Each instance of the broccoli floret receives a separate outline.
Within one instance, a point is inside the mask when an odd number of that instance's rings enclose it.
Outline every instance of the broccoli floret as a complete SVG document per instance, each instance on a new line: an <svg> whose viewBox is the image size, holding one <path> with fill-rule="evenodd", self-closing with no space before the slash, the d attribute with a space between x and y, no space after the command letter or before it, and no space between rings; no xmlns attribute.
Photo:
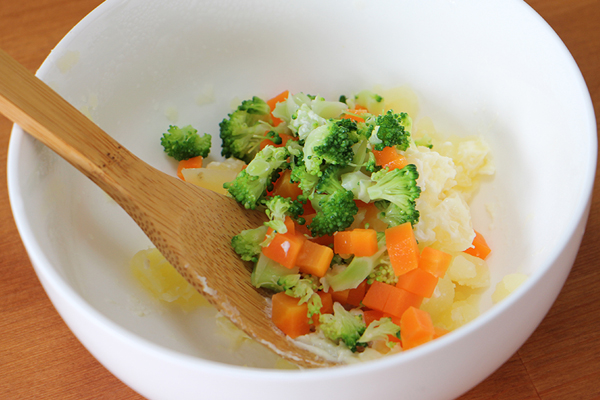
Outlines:
<svg viewBox="0 0 600 400"><path fill-rule="evenodd" d="M310 97L303 93L298 93L294 94L290 94L286 100L276 104L275 108L272 112L273 117L286 121L284 125L288 125L295 119L297 119L299 110L303 104L309 105L312 100ZM294 135L295 136L299 136L295 128L291 126L288 126Z"/></svg>
<svg viewBox="0 0 600 400"><path fill-rule="evenodd" d="M323 304L320 296L316 293L314 293L309 299L307 303L308 310L307 315L310 320L315 315L321 315L321 310L323 306Z"/></svg>
<svg viewBox="0 0 600 400"><path fill-rule="evenodd" d="M244 230L232 238L231 243L234 250L243 260L256 262L262 250L260 243L264 240L267 230L267 226L261 226L254 229Z"/></svg>
<svg viewBox="0 0 600 400"><path fill-rule="evenodd" d="M309 133L304 145L304 161L307 171L314 175L322 175L321 167L323 163L344 166L348 165L353 161L354 155L352 147L358 141L357 126L355 122L349 119L342 119L340 120L329 120L326 124L315 129Z"/></svg>
<svg viewBox="0 0 600 400"><path fill-rule="evenodd" d="M245 169L238 174L234 181L226 183L223 186L235 200L242 204L248 209L254 209L258 205L269 189L272 189L273 183L279 176L279 172L288 167L287 159L289 155L288 150L284 147L276 147L268 145L258 152L254 158Z"/></svg>
<svg viewBox="0 0 600 400"><path fill-rule="evenodd" d="M279 133L273 130L270 130L265 136L265 138L270 140L276 145L281 145L282 143L282 139Z"/></svg>
<svg viewBox="0 0 600 400"><path fill-rule="evenodd" d="M328 195L315 195L311 203L316 212L317 212L308 226L314 238L327 235L332 235L336 232L346 230L354 221L354 217L358 212L358 208L355 202L352 192L344 190Z"/></svg>
<svg viewBox="0 0 600 400"><path fill-rule="evenodd" d="M302 104L298 110L292 115L289 125L290 130L302 141L306 140L307 136L315 129L326 124L327 120L319 115L307 104Z"/></svg>
<svg viewBox="0 0 600 400"><path fill-rule="evenodd" d="M340 265L345 265L349 263L354 256L352 255L347 255L348 257L347 259L343 258L340 254L334 254L334 255L330 264L331 266Z"/></svg>
<svg viewBox="0 0 600 400"><path fill-rule="evenodd" d="M430 136L426 135L423 136L419 138L417 138L413 139L416 146L422 146L431 149L433 148L433 140Z"/></svg>
<svg viewBox="0 0 600 400"><path fill-rule="evenodd" d="M250 100L246 100L233 112L219 124L220 128L220 136L222 140L222 155L226 158L234 157L242 160L248 163L253 159L259 148L259 145L265 137L265 132L277 129L271 126L272 121L270 108L266 102L255 96Z"/></svg>
<svg viewBox="0 0 600 400"><path fill-rule="evenodd" d="M310 275L293 274L282 277L277 283L282 287L286 294L292 297L300 299L299 305L308 301L313 294L320 289L320 284L317 278Z"/></svg>
<svg viewBox="0 0 600 400"><path fill-rule="evenodd" d="M379 262L372 271L367 278L367 284L371 284L376 281L396 286L398 278L395 274L395 272L392 267L389 259L389 255L385 254L379 261Z"/></svg>
<svg viewBox="0 0 600 400"><path fill-rule="evenodd" d="M376 182L366 190L372 200L376 201L376 205L382 209L379 218L387 222L390 227L398 225L408 221L413 225L417 223L419 219L419 212L416 208L416 199L420 196L421 190L416 181L419 176L415 164L410 164L401 169L388 170L387 168L372 174L371 179ZM381 200L389 201L390 203L386 205Z"/></svg>
<svg viewBox="0 0 600 400"><path fill-rule="evenodd" d="M263 246L267 245L275 237L275 233L287 233L287 227L285 224L285 217L289 216L294 219L298 219L304 211L302 203L297 200L293 200L288 197L277 196L273 196L264 201L264 203L267 208L265 212L270 219L263 225L274 230L270 235L267 235L266 242L263 242Z"/></svg>
<svg viewBox="0 0 600 400"><path fill-rule="evenodd" d="M354 96L354 104L366 108L371 113L375 115L382 114L384 111L384 99L379 95L371 91L367 90L363 90Z"/></svg>
<svg viewBox="0 0 600 400"><path fill-rule="evenodd" d="M358 212L358 208L356 205L352 192L344 190L330 195L315 195L311 203L313 207L317 212L308 226L313 237L318 237L328 235L333 235L335 232L344 230L350 226L354 221L354 217Z"/></svg>
<svg viewBox="0 0 600 400"><path fill-rule="evenodd" d="M366 325L361 315L352 313L344 309L343 306L336 302L333 306L334 314L322 314L320 317L320 325L319 327L325 336L336 343L343 342L351 351L356 352L359 339L366 329Z"/></svg>
<svg viewBox="0 0 600 400"><path fill-rule="evenodd" d="M354 157L352 162L350 165L354 167L355 170L359 170L363 168L368 172L375 172L381 170L381 166L377 165L374 153L372 152L371 145L367 140L361 140L353 146Z"/></svg>
<svg viewBox="0 0 600 400"><path fill-rule="evenodd" d="M161 143L166 153L178 161L185 160L198 156L207 157L210 151L211 145L211 135L207 134L200 136L197 132L191 125L181 128L171 125L168 130L161 138Z"/></svg>
<svg viewBox="0 0 600 400"><path fill-rule="evenodd" d="M353 193L342 186L339 178L340 166L330 165L319 179L315 187L315 192L312 196L311 203L317 213L313 218L308 227L314 237L329 235L333 235L336 231L341 231L349 227L354 221L354 217L358 212L358 208L355 202Z"/></svg>
<svg viewBox="0 0 600 400"><path fill-rule="evenodd" d="M311 319L313 315L320 315L323 304L320 297L316 292L321 289L321 285L317 277L310 275L303 276L299 274L283 276L278 282L278 284L285 292L289 296L299 299L299 304L307 303L308 309L307 317Z"/></svg>
<svg viewBox="0 0 600 400"><path fill-rule="evenodd" d="M411 121L409 116L405 113L397 114L390 110L385 114L370 118L366 121L367 131L367 135L375 150L380 151L387 147L396 146L401 150L406 150L410 143L410 133L406 128L411 126Z"/></svg>
<svg viewBox="0 0 600 400"><path fill-rule="evenodd" d="M410 221L413 226L418 222L420 215L419 211L415 209L415 211L410 214L407 214L404 208L400 207L397 205L386 200L379 200L374 202L375 205L380 211L378 215L378 219L385 223L389 227L397 226L406 222Z"/></svg>
<svg viewBox="0 0 600 400"><path fill-rule="evenodd" d="M291 171L290 178L292 182L298 183L299 188L302 190L304 195L308 197L312 194L315 187L319 179L318 175L314 175L307 172L306 167L304 163L303 156L303 152L302 151L296 156L294 156L291 165Z"/></svg>
<svg viewBox="0 0 600 400"><path fill-rule="evenodd" d="M278 292L285 290L278 282L285 276L298 274L298 267L296 267L289 269L265 256L261 253L260 253L251 275L251 284L257 288L264 288Z"/></svg>
<svg viewBox="0 0 600 400"><path fill-rule="evenodd" d="M328 101L321 97L317 97L311 102L311 106L312 110L320 116L326 119L338 119L342 113L343 113L349 108L345 103L337 101Z"/></svg>
<svg viewBox="0 0 600 400"><path fill-rule="evenodd" d="M347 190L343 187L340 179L342 170L340 166L334 165L330 165L325 168L322 174L319 178L315 186L315 193L322 194L331 194L342 191L342 192Z"/></svg>
<svg viewBox="0 0 600 400"><path fill-rule="evenodd" d="M373 256L354 257L350 263L345 267L341 267L327 272L325 276L325 284L330 287L336 292L355 288L372 273L375 267L381 263L380 259L386 255L385 234L378 235L378 250Z"/></svg>
<svg viewBox="0 0 600 400"><path fill-rule="evenodd" d="M291 218L296 219L303 213L303 204L299 201L277 195L277 196L270 197L263 202L267 208L265 211L270 220L264 223L265 226L272 228L275 232L283 234L287 232L287 228L285 224L285 220L286 216L290 216Z"/></svg>
<svg viewBox="0 0 600 400"><path fill-rule="evenodd" d="M345 189L353 192L355 198L366 203L370 203L370 198L366 189L374 183L369 176L359 171L342 174L341 176L341 184Z"/></svg>
<svg viewBox="0 0 600 400"><path fill-rule="evenodd" d="M366 343L371 342L377 340L384 340L389 341L388 335L395 336L399 338L400 328L399 326L392 322L391 318L386 317L379 320L371 322L362 335L358 341L361 343Z"/></svg>

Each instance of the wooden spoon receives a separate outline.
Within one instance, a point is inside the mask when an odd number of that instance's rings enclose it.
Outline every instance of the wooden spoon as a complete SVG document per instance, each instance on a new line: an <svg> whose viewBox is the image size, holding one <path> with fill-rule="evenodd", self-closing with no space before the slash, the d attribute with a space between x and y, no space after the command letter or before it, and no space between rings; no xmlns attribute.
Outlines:
<svg viewBox="0 0 600 400"><path fill-rule="evenodd" d="M254 228L262 224L265 218L263 213L245 210L232 199L174 178L155 169L132 154L6 53L0 50L0 111L83 173L114 199L135 221L177 271L237 326L259 342L286 359L302 367L317 367L334 365L297 345L274 326L268 316L270 307L268 299L250 284L250 266L244 263L230 247L231 237L245 229Z"/></svg>

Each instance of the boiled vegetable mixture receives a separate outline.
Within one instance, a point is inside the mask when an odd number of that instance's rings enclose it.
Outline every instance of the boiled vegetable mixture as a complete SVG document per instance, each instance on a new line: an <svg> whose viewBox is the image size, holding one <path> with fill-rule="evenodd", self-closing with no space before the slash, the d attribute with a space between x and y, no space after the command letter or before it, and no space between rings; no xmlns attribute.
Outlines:
<svg viewBox="0 0 600 400"><path fill-rule="evenodd" d="M167 154L179 161L178 176L182 179L231 196L248 209L262 209L269 218L264 225L240 233L232 238L231 245L242 259L253 264L252 285L272 291L272 321L283 333L330 358L343 359L353 358L365 359L409 349L433 340L478 316L480 292L489 286L489 272L485 259L491 251L483 236L473 229L468 202L478 186L481 177L494 174L488 146L480 137L442 137L426 117L415 124L410 116L400 108L406 106L402 94L397 91L365 91L333 101L316 96L286 91L267 101L255 97L244 101L220 123L221 154L226 160L202 166L210 151L211 135L198 135L195 128L171 126L160 140Z"/></svg>

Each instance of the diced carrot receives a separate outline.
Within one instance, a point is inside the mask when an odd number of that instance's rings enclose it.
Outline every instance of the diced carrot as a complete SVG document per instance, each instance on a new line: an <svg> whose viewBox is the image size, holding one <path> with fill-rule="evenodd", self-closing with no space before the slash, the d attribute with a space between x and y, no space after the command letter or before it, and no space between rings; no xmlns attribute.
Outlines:
<svg viewBox="0 0 600 400"><path fill-rule="evenodd" d="M371 322L376 321L384 317L385 315L382 311L376 310L364 310L363 313L364 323L365 321L366 326L369 326Z"/></svg>
<svg viewBox="0 0 600 400"><path fill-rule="evenodd" d="M319 290L317 293L321 299L322 306L320 310L321 314L333 314L333 299L331 293L324 292ZM313 315L312 320L312 324L319 326L319 315Z"/></svg>
<svg viewBox="0 0 600 400"><path fill-rule="evenodd" d="M485 239L479 232L475 231L476 236L475 237L472 244L473 247L467 248L464 252L473 256L478 257L485 260L489 254L490 254L491 250L487 243Z"/></svg>
<svg viewBox="0 0 600 400"><path fill-rule="evenodd" d="M289 96L289 92L290 91L286 90L276 96L270 99L266 102L269 106L271 110L271 114L275 108L276 104L285 101ZM273 120L273 125L275 126L279 125L282 121L282 120L271 115Z"/></svg>
<svg viewBox="0 0 600 400"><path fill-rule="evenodd" d="M342 254L346 255L353 254L352 231L340 231L333 234L334 241L334 250L336 254Z"/></svg>
<svg viewBox="0 0 600 400"><path fill-rule="evenodd" d="M286 216L284 222L285 225L287 229L287 233L289 233L295 235L296 233L296 225L292 218L288 216Z"/></svg>
<svg viewBox="0 0 600 400"><path fill-rule="evenodd" d="M304 216L309 215L316 215L316 210L312 207L312 203L309 201L307 201L307 202L303 204L303 214Z"/></svg>
<svg viewBox="0 0 600 400"><path fill-rule="evenodd" d="M432 295L438 282L438 278L426 271L420 268L416 268L398 277L397 287L422 297L430 298Z"/></svg>
<svg viewBox="0 0 600 400"><path fill-rule="evenodd" d="M177 171L177 175L180 179L184 180L184 175L183 177L182 171L183 169L194 168L201 168L203 164L203 158L202 156L198 156L185 160L180 160L178 166Z"/></svg>
<svg viewBox="0 0 600 400"><path fill-rule="evenodd" d="M438 338L450 332L449 331L449 330L439 327L434 327L434 339Z"/></svg>
<svg viewBox="0 0 600 400"><path fill-rule="evenodd" d="M452 260L452 256L449 254L434 248L429 247L425 247L421 253L419 260L419 268L420 268L438 278L443 278Z"/></svg>
<svg viewBox="0 0 600 400"><path fill-rule="evenodd" d="M363 305L371 309L377 310L383 312L386 304L389 298L392 294L397 288L391 285L377 281L374 281L367 291L362 301Z"/></svg>
<svg viewBox="0 0 600 400"><path fill-rule="evenodd" d="M267 257L277 262L290 269L295 266L299 254L306 239L304 235L288 232L284 234L276 233L274 237L268 246L262 248L262 253Z"/></svg>
<svg viewBox="0 0 600 400"><path fill-rule="evenodd" d="M354 251L353 254L358 257L368 257L373 255L378 252L377 232L373 229L361 229L357 228L352 230L352 239Z"/></svg>
<svg viewBox="0 0 600 400"><path fill-rule="evenodd" d="M329 314L333 313L333 299L331 293L323 292L324 291L320 291L316 293L321 297L322 304L321 313L324 314Z"/></svg>
<svg viewBox="0 0 600 400"><path fill-rule="evenodd" d="M423 297L412 293L400 288L394 287L394 289L387 301L384 308L384 313L389 314L396 317L401 317L406 310L410 307L420 307Z"/></svg>
<svg viewBox="0 0 600 400"><path fill-rule="evenodd" d="M308 303L298 304L300 299L289 296L283 292L279 292L272 296L272 315L271 319L276 326L287 335L293 338L310 333L310 322L308 316Z"/></svg>
<svg viewBox="0 0 600 400"><path fill-rule="evenodd" d="M338 291L331 291L332 298L334 302L337 302L343 305L347 304L348 297L350 290L351 289L344 289L346 290Z"/></svg>
<svg viewBox="0 0 600 400"><path fill-rule="evenodd" d="M376 253L378 249L377 242L377 232L373 229L362 229L359 228L348 231L335 232L334 236L334 251L338 254L353 254L359 257L371 256Z"/></svg>
<svg viewBox="0 0 600 400"><path fill-rule="evenodd" d="M334 238L333 235L324 235L326 236L322 236L311 239L312 242L327 246L332 245L333 243Z"/></svg>
<svg viewBox="0 0 600 400"><path fill-rule="evenodd" d="M348 297L347 300L347 304L356 307L360 307L361 303L365 296L367 287L367 283L365 279L364 281L360 283L357 287L353 289L349 289Z"/></svg>
<svg viewBox="0 0 600 400"><path fill-rule="evenodd" d="M277 147L279 146L273 142L269 139L264 139L260 142L259 147L259 149L262 150L267 146L269 145Z"/></svg>
<svg viewBox="0 0 600 400"><path fill-rule="evenodd" d="M388 335L388 339L389 341L397 343L401 343L401 339L396 336L389 334Z"/></svg>
<svg viewBox="0 0 600 400"><path fill-rule="evenodd" d="M434 338L434 327L430 316L427 312L414 307L411 307L402 315L400 323L402 345L404 350L410 349L430 341Z"/></svg>
<svg viewBox="0 0 600 400"><path fill-rule="evenodd" d="M358 106L354 109L352 109L346 110L340 118L343 119L349 119L353 120L357 122L365 122L364 118L359 115L363 115L369 112L365 109L359 106Z"/></svg>
<svg viewBox="0 0 600 400"><path fill-rule="evenodd" d="M356 205L359 209L367 207L369 204L357 199L354 199L354 201Z"/></svg>
<svg viewBox="0 0 600 400"><path fill-rule="evenodd" d="M376 163L384 168L395 169L401 169L408 165L408 162L406 158L396 150L396 148L392 146L389 146L380 151L372 150L375 157Z"/></svg>
<svg viewBox="0 0 600 400"><path fill-rule="evenodd" d="M291 170L287 169L280 176L275 183L272 193L274 196L278 195L287 198L291 198L292 200L296 200L298 196L302 194L302 190L299 188L298 183L291 182L290 178L291 174Z"/></svg>
<svg viewBox="0 0 600 400"><path fill-rule="evenodd" d="M419 251L410 221L385 230L386 242L391 264L397 277L409 271L418 267L419 255Z"/></svg>
<svg viewBox="0 0 600 400"><path fill-rule="evenodd" d="M368 308L380 311L390 316L400 318L404 312L411 306L415 307L419 307L424 297L419 296L400 288L387 284L375 281L368 289L361 303Z"/></svg>
<svg viewBox="0 0 600 400"><path fill-rule="evenodd" d="M308 228L307 228L305 224L296 224L295 227L296 232L299 233L310 236L310 232Z"/></svg>
<svg viewBox="0 0 600 400"><path fill-rule="evenodd" d="M333 257L333 250L329 247L305 240L296 261L296 264L302 273L307 273L319 277L323 277L329 268Z"/></svg>

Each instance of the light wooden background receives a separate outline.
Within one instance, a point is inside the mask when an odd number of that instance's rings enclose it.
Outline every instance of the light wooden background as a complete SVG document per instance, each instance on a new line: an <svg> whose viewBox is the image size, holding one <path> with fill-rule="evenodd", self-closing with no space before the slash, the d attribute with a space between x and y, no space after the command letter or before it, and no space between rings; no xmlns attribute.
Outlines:
<svg viewBox="0 0 600 400"><path fill-rule="evenodd" d="M6 159L11 122L0 116L0 265L0 399L59 399L63 400L108 399L142 399L139 395L119 381L95 360L73 335L53 308L33 271L15 227L9 205L6 184ZM465 400L484 399L600 399L600 272L600 189L597 183L590 217L580 252L568 281L550 312L532 336L510 360L486 380L461 398ZM73 26L102 1L98 0L0 0L0 47L32 71L36 70L50 51ZM546 19L567 45L581 69L594 101L596 115L600 115L600 0L528 0L529 4Z"/></svg>

